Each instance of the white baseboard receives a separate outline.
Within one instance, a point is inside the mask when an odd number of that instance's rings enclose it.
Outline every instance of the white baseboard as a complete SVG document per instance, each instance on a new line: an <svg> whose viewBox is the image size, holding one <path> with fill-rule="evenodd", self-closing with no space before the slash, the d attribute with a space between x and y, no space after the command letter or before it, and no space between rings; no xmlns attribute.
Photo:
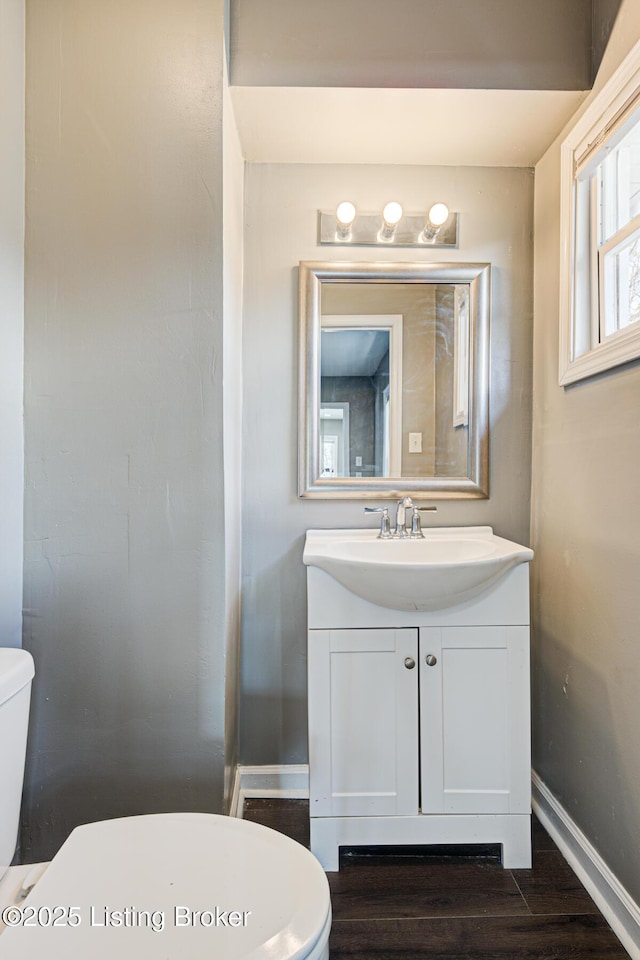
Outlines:
<svg viewBox="0 0 640 960"><path fill-rule="evenodd" d="M242 818L245 798L282 798L309 799L309 770L308 765L238 766L235 772L230 811L230 815Z"/></svg>
<svg viewBox="0 0 640 960"><path fill-rule="evenodd" d="M599 908L605 918L633 960L640 960L640 907L632 898L561 804L557 800L539 776L533 770L532 777L534 811Z"/></svg>

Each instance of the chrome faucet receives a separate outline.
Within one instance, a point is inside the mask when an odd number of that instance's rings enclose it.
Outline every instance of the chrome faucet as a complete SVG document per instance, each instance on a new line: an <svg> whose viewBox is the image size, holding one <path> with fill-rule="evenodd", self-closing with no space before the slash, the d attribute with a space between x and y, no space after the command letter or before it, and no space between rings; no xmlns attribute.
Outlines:
<svg viewBox="0 0 640 960"><path fill-rule="evenodd" d="M394 535L395 538L406 538L410 536L409 532L406 525L406 509L413 507L413 502L411 498L407 496L398 501L396 517L396 523Z"/></svg>
<svg viewBox="0 0 640 960"><path fill-rule="evenodd" d="M364 507L365 513L382 513L381 524L378 539L420 539L424 538L421 528L420 511L436 511L436 506L420 507L414 505L411 497L407 496L398 501L397 508L395 529L392 534L388 507ZM407 508L412 508L411 525L409 530L407 527Z"/></svg>

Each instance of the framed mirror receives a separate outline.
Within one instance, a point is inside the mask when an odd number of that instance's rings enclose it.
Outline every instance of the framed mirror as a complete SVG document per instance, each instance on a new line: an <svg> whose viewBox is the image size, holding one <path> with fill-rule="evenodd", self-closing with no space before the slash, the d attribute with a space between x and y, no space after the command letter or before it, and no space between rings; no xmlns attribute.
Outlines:
<svg viewBox="0 0 640 960"><path fill-rule="evenodd" d="M410 493L417 498L483 498L488 497L490 268L489 264L301 262L299 270L300 308L299 405L299 496L321 498L390 498Z"/></svg>

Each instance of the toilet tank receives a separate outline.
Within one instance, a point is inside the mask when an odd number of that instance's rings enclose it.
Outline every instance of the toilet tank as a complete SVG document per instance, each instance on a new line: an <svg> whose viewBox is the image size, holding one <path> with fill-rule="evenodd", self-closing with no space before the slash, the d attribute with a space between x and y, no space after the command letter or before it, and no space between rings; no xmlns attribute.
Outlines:
<svg viewBox="0 0 640 960"><path fill-rule="evenodd" d="M0 878L5 873L13 858L17 840L25 761L31 684L34 673L33 659L27 651L11 648L0 648Z"/></svg>

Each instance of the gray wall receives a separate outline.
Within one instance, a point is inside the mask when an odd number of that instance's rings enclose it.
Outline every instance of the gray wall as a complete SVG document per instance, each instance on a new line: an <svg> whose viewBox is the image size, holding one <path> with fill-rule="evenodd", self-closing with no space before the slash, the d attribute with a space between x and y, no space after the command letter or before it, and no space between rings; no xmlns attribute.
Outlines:
<svg viewBox="0 0 640 960"><path fill-rule="evenodd" d="M533 670L533 763L538 773L636 902L640 902L640 792L638 626L640 619L640 534L638 507L638 479L640 472L640 364L636 362L566 388L558 387L560 138L536 167L535 248L535 342L532 521L534 621ZM640 35L640 3L629 0L622 5L598 79L598 90Z"/></svg>
<svg viewBox="0 0 640 960"><path fill-rule="evenodd" d="M363 516L361 501L306 501L297 499L297 261L345 258L342 249L317 246L317 209L335 209L339 201L350 197L361 209L379 209L392 196L410 210L421 209L432 197L444 199L461 215L460 248L446 253L447 260L492 262L493 298L491 365L491 498L484 501L440 501L436 521L437 525L491 523L499 534L527 543L529 538L533 175L529 169L355 165L291 165L247 164L246 188L244 350L243 662L241 759L246 763L290 763L306 761L306 587L301 555L307 528L374 525ZM442 250L428 252L367 248L350 253L356 259L441 260Z"/></svg>
<svg viewBox="0 0 640 960"><path fill-rule="evenodd" d="M357 470L365 477L375 476L375 427L376 391L373 377L351 377L347 376L335 377L321 376L321 401L330 403L337 402L346 402L349 406L349 430L350 458L348 476L354 476ZM355 459L359 455L362 459L360 467L356 467Z"/></svg>
<svg viewBox="0 0 640 960"><path fill-rule="evenodd" d="M552 90L587 89L591 84L591 46L592 0L481 0L393 0L326 0L320 5L291 0L233 0L231 28L232 83L251 86L413 87Z"/></svg>
<svg viewBox="0 0 640 960"><path fill-rule="evenodd" d="M621 5L622 0L593 0L592 23L592 82L595 78L602 60Z"/></svg>
<svg viewBox="0 0 640 960"><path fill-rule="evenodd" d="M0 646L19 646L22 641L22 571L23 563L22 522L24 475L23 467L24 451L22 413L23 397L24 175L24 0L0 0L0 178Z"/></svg>
<svg viewBox="0 0 640 960"><path fill-rule="evenodd" d="M24 855L33 861L49 856L76 823L100 818L176 809L219 810L223 807L225 649L227 638L223 480L222 171L222 2L202 0L29 0L27 10L27 106L26 393L25 645L35 654L36 671L24 804Z"/></svg>

